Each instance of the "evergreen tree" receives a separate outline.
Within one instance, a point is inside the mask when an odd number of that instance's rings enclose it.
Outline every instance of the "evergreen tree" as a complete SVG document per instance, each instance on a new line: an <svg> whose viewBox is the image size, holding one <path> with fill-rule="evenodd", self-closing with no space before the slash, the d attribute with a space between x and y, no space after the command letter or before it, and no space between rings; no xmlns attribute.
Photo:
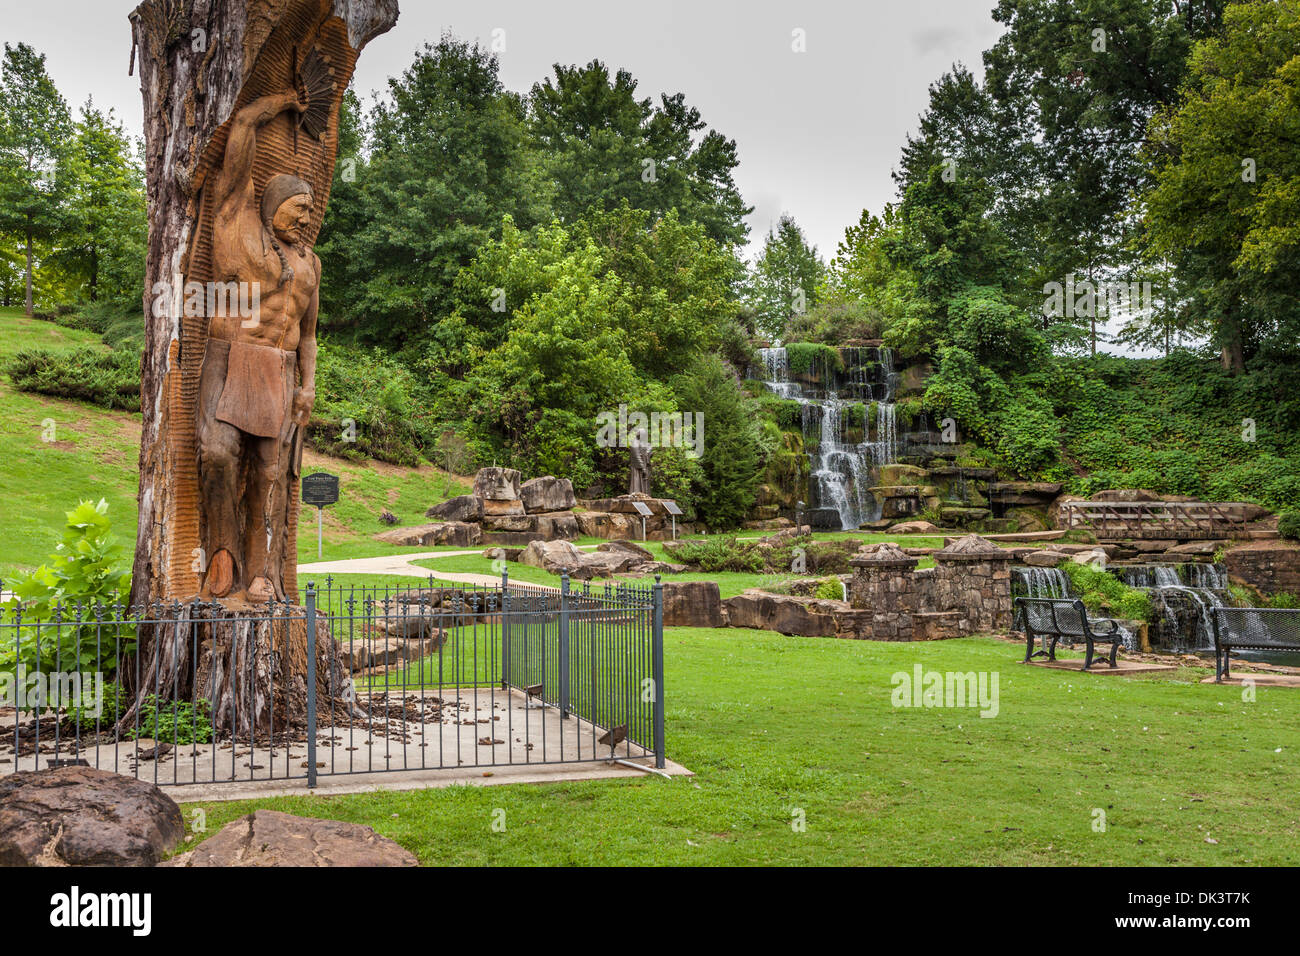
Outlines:
<svg viewBox="0 0 1300 956"><path fill-rule="evenodd" d="M71 180L68 145L72 127L67 105L45 69L45 57L26 44L6 45L0 76L0 232L17 236L23 244L25 281L25 314L33 312L33 277L38 243L50 243L65 226L66 206Z"/></svg>

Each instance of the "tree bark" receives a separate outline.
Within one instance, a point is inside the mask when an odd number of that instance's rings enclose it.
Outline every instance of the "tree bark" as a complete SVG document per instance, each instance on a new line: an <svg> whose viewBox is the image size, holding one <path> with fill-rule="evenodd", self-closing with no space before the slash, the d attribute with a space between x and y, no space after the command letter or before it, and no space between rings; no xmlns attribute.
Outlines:
<svg viewBox="0 0 1300 956"><path fill-rule="evenodd" d="M1243 332L1240 321L1234 314L1226 313L1221 320L1220 330L1221 346L1221 364L1224 370L1234 374L1240 374L1245 372Z"/></svg>
<svg viewBox="0 0 1300 956"><path fill-rule="evenodd" d="M130 16L143 100L149 230L143 300L146 333L141 375L143 426L140 455L139 518L133 573L132 604L187 598L197 592L197 574L204 557L198 553L197 455L191 418L197 391L197 368L206 339L206 322L182 315L178 283L211 279L189 260L204 237L204 182L223 155L225 127L237 108L271 86L287 82L288 45L332 44L339 98L351 77L357 53L373 38L392 28L398 16L397 0L145 0ZM315 190L320 209L313 226L319 230L332 176ZM333 169L336 133L328 138L328 168ZM337 101L330 125L337 128Z"/></svg>
<svg viewBox="0 0 1300 956"><path fill-rule="evenodd" d="M149 230L143 300L146 334L141 370L142 432L139 468L138 527L130 602L150 619L170 622L140 627L137 659L119 678L137 693L123 724L132 721L144 697L212 701L218 731L245 733L295 725L305 699L305 619L302 608L276 607L277 622L266 621L268 610L195 603L205 559L202 551L204 510L198 483L197 415L199 374L207 345L208 317L185 312L186 283L218 281L211 254L216 180L224 158L230 120L240 108L269 91L293 88L297 66L314 49L329 63L335 86L327 129L318 137L300 134L286 117L281 131L259 143L253 179L259 191L276 172L298 173L311 184L315 200L308 245L314 244L328 200L336 160L338 108L363 46L396 24L398 0L145 0L130 16L143 100ZM331 688L317 703L328 713L343 690L335 644L322 617L318 629L318 675ZM295 544L296 510L289 531L286 597L296 603Z"/></svg>
<svg viewBox="0 0 1300 956"><path fill-rule="evenodd" d="M32 234L29 226L26 236L26 262L25 285L25 315L30 318L33 314L34 303L33 294L33 257Z"/></svg>

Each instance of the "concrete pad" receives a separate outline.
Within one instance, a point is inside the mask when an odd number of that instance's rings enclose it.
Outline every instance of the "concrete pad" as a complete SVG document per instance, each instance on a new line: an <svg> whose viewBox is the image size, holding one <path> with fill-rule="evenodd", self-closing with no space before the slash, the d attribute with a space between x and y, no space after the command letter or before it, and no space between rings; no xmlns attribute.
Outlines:
<svg viewBox="0 0 1300 956"><path fill-rule="evenodd" d="M221 784L199 784L166 787L165 792L179 803L232 801L282 796L327 796L388 791L408 791L455 786L491 786L505 784L533 784L608 779L652 777L661 773L668 776L694 776L692 771L668 759L662 772L653 769L653 758L636 758L624 763L605 761L560 764L504 765L488 770L469 770L456 768L353 774L321 775L315 789L308 789L304 780L270 780L244 781Z"/></svg>
<svg viewBox="0 0 1300 956"><path fill-rule="evenodd" d="M514 689L486 688L405 688L390 695L361 690L360 700L372 708L371 716L317 730L318 788L307 790L306 739L291 739L253 747L247 742L181 745L157 757L145 757L156 745L150 740L124 740L96 745L63 738L55 751L53 739L42 735L42 753L13 753L14 713L0 717L0 771L44 769L51 758L84 760L88 765L158 783L177 801L221 801L290 794L367 792L385 789L415 789L462 784L542 782L644 776L654 760L647 748L625 739L612 748L599 742L605 728L572 714L562 720L559 711ZM387 704L414 713L425 707L437 715L425 720L384 718ZM686 768L671 763L665 770L670 775L690 774Z"/></svg>
<svg viewBox="0 0 1300 956"><path fill-rule="evenodd" d="M1111 668L1108 663L1098 663L1095 659L1092 667L1085 673L1094 674L1119 674L1128 675L1161 672L1172 672L1177 670L1177 666L1142 662L1128 661L1119 659L1115 668ZM1041 659L1036 659L1030 662L1032 666L1083 673L1084 659L1078 659L1049 661Z"/></svg>
<svg viewBox="0 0 1300 956"><path fill-rule="evenodd" d="M1250 679L1257 686L1300 688L1300 674L1280 673L1268 673L1234 672L1228 677L1219 682L1225 686L1241 686L1245 679ZM1202 684L1213 684L1217 681L1212 675L1201 680Z"/></svg>

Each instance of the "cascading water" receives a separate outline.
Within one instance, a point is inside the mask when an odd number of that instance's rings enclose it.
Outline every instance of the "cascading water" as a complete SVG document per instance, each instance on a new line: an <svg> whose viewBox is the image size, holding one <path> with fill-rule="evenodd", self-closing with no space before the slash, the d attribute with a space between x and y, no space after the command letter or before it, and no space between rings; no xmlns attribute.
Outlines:
<svg viewBox="0 0 1300 956"><path fill-rule="evenodd" d="M879 506L869 489L873 483L872 469L895 461L899 449L894 400L897 380L891 351L885 348L841 348L844 372L819 368L820 387L791 381L788 352L785 347L761 348L765 387L784 399L798 401L803 406L801 420L805 443L810 449L809 516L813 523L824 527L836 522L835 530L851 530L879 517ZM861 416L862 441L848 441L849 420L855 413ZM874 435L864 410L875 404Z"/></svg>
<svg viewBox="0 0 1300 956"><path fill-rule="evenodd" d="M1034 598L1070 598L1076 596L1071 592L1069 577L1060 568L1018 567L1013 569L1013 595ZM1122 624L1118 624L1123 640L1123 646L1129 650L1135 650L1137 646L1137 634Z"/></svg>
<svg viewBox="0 0 1300 956"><path fill-rule="evenodd" d="M1119 575L1126 585L1148 589L1159 613L1159 620L1151 626L1153 642L1170 649L1181 651L1213 651L1213 609L1229 604L1226 569L1221 565L1198 564L1166 565L1139 565L1122 568Z"/></svg>
<svg viewBox="0 0 1300 956"><path fill-rule="evenodd" d="M1068 576L1058 568L1020 567L1013 570L1017 594L1033 598L1066 598L1071 596Z"/></svg>

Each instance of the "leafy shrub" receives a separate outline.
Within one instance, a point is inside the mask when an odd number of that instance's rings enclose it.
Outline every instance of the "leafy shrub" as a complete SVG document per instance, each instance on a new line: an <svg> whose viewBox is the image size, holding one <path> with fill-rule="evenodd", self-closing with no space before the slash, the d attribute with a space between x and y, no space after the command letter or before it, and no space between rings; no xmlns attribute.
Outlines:
<svg viewBox="0 0 1300 956"><path fill-rule="evenodd" d="M210 702L201 697L193 701L161 699L153 695L147 695L140 703L138 725L127 729L123 735L129 739L146 738L178 745L211 742L215 735Z"/></svg>
<svg viewBox="0 0 1300 956"><path fill-rule="evenodd" d="M0 649L0 670L15 672L20 665L28 672L113 672L119 659L135 650L135 628L129 625L105 627L95 623L95 609L127 603L131 576L116 566L122 552L111 540L107 501L101 500L97 505L85 500L67 514L63 537L47 564L16 578L10 587L15 596L2 605L10 616L21 612L22 623L16 644L7 641Z"/></svg>
<svg viewBox="0 0 1300 956"><path fill-rule="evenodd" d="M763 561L758 552L749 545L733 537L713 537L702 539L691 539L679 542L671 549L673 557L684 563L696 566L702 571L709 573L727 571L747 573L756 573L762 569Z"/></svg>
<svg viewBox="0 0 1300 956"><path fill-rule="evenodd" d="M1089 611L1127 620L1150 620L1153 608L1147 591L1125 585L1118 577L1096 568L1070 561L1062 567L1070 579L1074 592L1078 594Z"/></svg>
<svg viewBox="0 0 1300 956"><path fill-rule="evenodd" d="M107 408L138 411L140 407L140 354L132 351L108 351L88 346L70 350L24 349L16 353L4 368L19 390L89 402Z"/></svg>
<svg viewBox="0 0 1300 956"><path fill-rule="evenodd" d="M819 371L825 376L843 370L842 362L838 350L827 345L805 342L797 342L786 345L786 352L790 375L801 375L814 371Z"/></svg>
<svg viewBox="0 0 1300 956"><path fill-rule="evenodd" d="M418 466L426 455L431 455L443 428L427 411L422 389L409 369L380 352L323 343L319 350L316 383L317 398L308 435L312 445L322 452L352 460L376 459L406 466Z"/></svg>
<svg viewBox="0 0 1300 956"><path fill-rule="evenodd" d="M1278 521L1278 532L1281 537L1294 540L1300 538L1300 510L1289 510L1280 515Z"/></svg>
<svg viewBox="0 0 1300 956"><path fill-rule="evenodd" d="M814 593L815 597L820 599L837 600L842 600L844 595L843 590L843 583L838 577L828 577L819 582Z"/></svg>

